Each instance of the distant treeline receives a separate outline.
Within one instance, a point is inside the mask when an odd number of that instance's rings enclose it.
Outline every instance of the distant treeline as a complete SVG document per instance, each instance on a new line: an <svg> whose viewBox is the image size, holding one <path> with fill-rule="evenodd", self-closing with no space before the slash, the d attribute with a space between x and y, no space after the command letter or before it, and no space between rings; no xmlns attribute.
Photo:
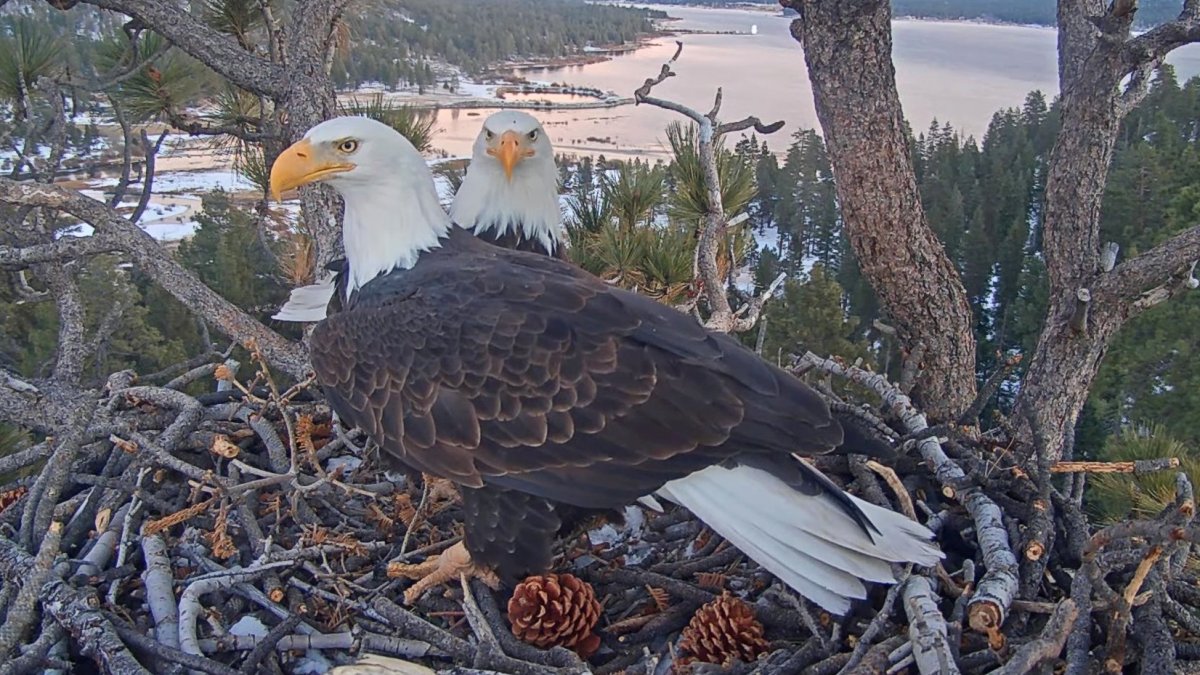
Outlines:
<svg viewBox="0 0 1200 675"><path fill-rule="evenodd" d="M473 73L508 59L548 58L575 54L587 48L630 42L654 29L652 19L666 17L662 11L591 4L582 0L476 0L472 2L447 2L443 0L364 0L347 10L348 47L337 56L332 73L336 85L349 87L366 81L427 86L450 77L439 77L433 63L447 63ZM82 5L62 12L39 0L18 0L6 4L0 1L0 38L12 33L12 23L20 21L36 23L44 37L60 43L72 68L95 61L104 43L119 42L125 17Z"/></svg>
<svg viewBox="0 0 1200 675"><path fill-rule="evenodd" d="M1056 24L1056 3L1048 0L892 0L893 15L926 18L979 20L1021 24L1031 24L1051 26ZM1141 26L1155 25L1172 19L1179 15L1182 4L1179 0L1144 0L1138 4L1137 24Z"/></svg>
<svg viewBox="0 0 1200 675"><path fill-rule="evenodd" d="M1049 0L892 0L893 16L936 19L986 21L992 22L1051 26L1056 24L1056 3ZM1139 3L1136 24L1143 28L1159 24L1174 18L1179 14L1182 4L1179 0L1145 0ZM778 5L778 0L653 0L655 4L733 7L741 5ZM786 10L786 14L795 14L793 10Z"/></svg>
<svg viewBox="0 0 1200 675"><path fill-rule="evenodd" d="M475 73L510 58L557 57L578 53L586 47L626 43L653 29L652 18L666 16L664 12L586 3L582 0L488 0L466 3L437 0L372 0L350 20L353 48L335 64L334 74L338 84L351 85L371 80L389 83L432 84L433 74L422 62L432 59L446 62Z"/></svg>

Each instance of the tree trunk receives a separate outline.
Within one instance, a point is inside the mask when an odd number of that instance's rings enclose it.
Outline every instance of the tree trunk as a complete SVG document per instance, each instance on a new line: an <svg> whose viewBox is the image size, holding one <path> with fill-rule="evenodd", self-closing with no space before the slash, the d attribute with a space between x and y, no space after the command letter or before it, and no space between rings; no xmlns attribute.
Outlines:
<svg viewBox="0 0 1200 675"><path fill-rule="evenodd" d="M299 140L311 127L336 115L337 111L335 93L329 73L329 55L334 49L335 28L346 4L345 0L301 0L291 14L286 43L287 86L283 96L276 99L276 111L282 111L281 123L285 145ZM332 189L322 184L302 187L300 191L304 230L312 237L315 245L318 278L324 265L342 256L342 240L340 234L341 202ZM269 155L272 161L283 148L281 147Z"/></svg>
<svg viewBox="0 0 1200 675"><path fill-rule="evenodd" d="M324 184L311 184L300 189L301 207L301 230L311 237L315 246L316 277L320 279L324 265L342 256L343 249L340 226L341 202L334 191ZM309 128L333 116L336 110L332 86L327 76L323 82L318 78L297 78L298 82L289 88L286 96L277 102L277 110L286 111L282 136L290 143L300 139ZM280 147L266 154L270 163L284 147Z"/></svg>
<svg viewBox="0 0 1200 675"><path fill-rule="evenodd" d="M1170 296L1180 285L1170 282L1178 263L1169 259L1150 273L1130 274L1152 264L1153 256L1187 257L1186 247L1166 250L1167 245L1188 243L1181 237L1114 269L1101 263L1100 214L1110 164L1122 119L1145 95L1153 69L1160 65L1167 52L1179 44L1158 41L1154 32L1129 40L1134 15L1127 0L1108 3L1102 0L1060 0L1058 10L1061 129L1050 158L1045 195L1043 249L1050 287L1048 313L1017 402L1017 424L1024 437L1047 459L1053 462L1072 450L1074 427L1113 336L1130 317ZM1140 297L1151 285L1165 283L1161 297ZM1123 90L1121 84L1127 76L1133 76Z"/></svg>
<svg viewBox="0 0 1200 675"><path fill-rule="evenodd" d="M1059 9L1059 65L1062 127L1050 158L1045 195L1043 248L1050 286L1049 306L1046 320L1022 388L1018 409L1019 424L1051 459L1057 459L1072 443L1073 429L1110 340L1120 324L1112 314L1108 298L1089 298L1091 282L1099 272L1100 237L1100 212L1107 175L1122 115L1118 111L1119 47L1097 40L1095 27L1082 16L1086 13L1101 14L1104 5L1096 0L1061 3ZM1081 301L1079 289L1088 289L1088 302Z"/></svg>
<svg viewBox="0 0 1200 675"><path fill-rule="evenodd" d="M975 343L971 310L959 275L927 221L921 205L895 80L891 51L890 3L885 0L785 0L783 4L801 13L791 26L792 35L803 46L816 104L834 174L845 227L864 275L870 282L909 354L924 344L924 361L914 394L928 414L938 420L953 420L971 405L976 394Z"/></svg>

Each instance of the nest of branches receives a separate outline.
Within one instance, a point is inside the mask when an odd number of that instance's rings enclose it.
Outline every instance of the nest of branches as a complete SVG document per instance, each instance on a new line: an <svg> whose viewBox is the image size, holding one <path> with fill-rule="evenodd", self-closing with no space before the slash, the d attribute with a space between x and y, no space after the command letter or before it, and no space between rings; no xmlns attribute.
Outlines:
<svg viewBox="0 0 1200 675"><path fill-rule="evenodd" d="M455 493L417 475L386 473L372 444L337 425L309 382L281 389L258 357L253 375L239 379L236 364L217 360L143 378L117 372L104 391L83 398L72 429L0 461L3 475L44 462L40 470L0 485L1 672L69 671L89 662L113 673L355 672L353 663L385 657L442 672L496 672L524 674L706 672L761 673L1029 672L1063 668L1069 673L1115 672L1172 673L1200 657L1200 576L1189 560L1197 535L1191 484L1179 473L1176 501L1155 518L1096 528L1081 509L1086 470L1170 470L1171 462L1099 467L1082 464L1038 465L999 431L979 434L972 426L929 427L899 386L851 365L807 355L796 371L902 451L894 468L856 457L819 459L817 466L861 497L914 516L935 531L948 557L937 569L897 569L900 584L877 587L845 617L830 616L791 592L685 511L627 509L624 525L604 524L560 541L555 571L572 575L569 592L546 593L541 581L526 584L514 604L511 589L494 592L477 583L446 586L407 608L398 600L409 582L388 577L388 565L415 562L458 542L460 512ZM852 405L832 394L831 381L851 382L874 405ZM531 618L534 611L572 621L568 641ZM521 640L563 645L544 650ZM510 625L514 605L521 626Z"/></svg>

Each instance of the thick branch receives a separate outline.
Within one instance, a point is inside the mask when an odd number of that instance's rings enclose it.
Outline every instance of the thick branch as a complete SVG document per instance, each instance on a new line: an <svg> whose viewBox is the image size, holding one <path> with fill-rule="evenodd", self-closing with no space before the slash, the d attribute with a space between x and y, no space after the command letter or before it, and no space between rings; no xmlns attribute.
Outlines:
<svg viewBox="0 0 1200 675"><path fill-rule="evenodd" d="M1127 41L1124 48L1124 55L1130 70L1135 70L1146 64L1161 63L1170 52L1182 46L1200 41L1200 19L1192 3L1188 3L1177 19L1163 24Z"/></svg>
<svg viewBox="0 0 1200 675"><path fill-rule="evenodd" d="M1066 598L1060 602L1038 638L1020 648L1004 667L995 671L999 675L1019 675L1031 672L1042 663L1058 656L1062 650L1079 614L1079 610L1072 599Z"/></svg>
<svg viewBox="0 0 1200 675"><path fill-rule="evenodd" d="M923 439L916 445L921 457L934 471L944 490L949 490L966 509L975 524L977 538L986 569L968 606L971 627L979 632L991 634L999 630L1006 618L1018 588L1018 564L1011 545L1001 510L994 501L977 486L962 487L965 477L963 469L945 454L937 437L931 436ZM912 406L911 400L881 375L819 357L809 352L802 357L799 365L814 367L822 371L841 376L876 392L887 406L898 416L909 434L922 432L928 428L926 418Z"/></svg>
<svg viewBox="0 0 1200 675"><path fill-rule="evenodd" d="M306 357L302 348L280 336L207 287L190 272L182 267L149 235L117 214L102 203L84 196L72 190L51 185L19 183L8 179L0 179L0 202L63 210L94 226L99 234L109 236L132 257L135 263L165 289L198 314L214 324L232 338L244 342L252 338L272 364L298 379L305 377L308 370Z"/></svg>
<svg viewBox="0 0 1200 675"><path fill-rule="evenodd" d="M44 433L54 433L56 429L67 421L69 413L56 403L58 391L50 387L45 391L33 384L25 381L0 368L0 420Z"/></svg>
<svg viewBox="0 0 1200 675"><path fill-rule="evenodd" d="M113 237L104 235L86 237L78 237L66 236L51 243L22 247L0 246L0 269L16 270L25 269L40 263L61 263L67 261L120 250L120 245Z"/></svg>
<svg viewBox="0 0 1200 675"><path fill-rule="evenodd" d="M1164 284L1188 281L1193 266L1200 257L1200 225L1195 225L1151 249L1115 267L1111 273L1104 276L1096 287L1104 302L1135 302L1144 294Z"/></svg>
<svg viewBox="0 0 1200 675"><path fill-rule="evenodd" d="M184 9L184 5L154 0L82 0L88 4L131 16L165 37L169 42L203 63L234 84L248 90L274 97L283 96L287 86L287 79L282 68L241 48L233 38L212 28Z"/></svg>
<svg viewBox="0 0 1200 675"><path fill-rule="evenodd" d="M947 628L946 623L938 607L938 598L931 585L928 578L915 574L905 583L903 594L905 611L909 618L909 637L918 670L922 675L943 674L955 674L960 672L955 661L947 639Z"/></svg>
<svg viewBox="0 0 1200 675"><path fill-rule="evenodd" d="M129 652L115 632L111 624L94 608L99 604L90 590L86 592L73 589L61 579L55 578L41 587L39 594L43 609L69 630L84 653L100 664L104 672L127 674L148 675L146 671ZM33 558L8 539L0 537L0 575L12 584L22 579L33 566Z"/></svg>
<svg viewBox="0 0 1200 675"><path fill-rule="evenodd" d="M34 271L45 280L48 288L55 300L58 312L58 336L53 380L68 385L78 384L89 349L84 338L85 328L85 312L80 295L79 287L74 275L74 265L47 265L38 265Z"/></svg>

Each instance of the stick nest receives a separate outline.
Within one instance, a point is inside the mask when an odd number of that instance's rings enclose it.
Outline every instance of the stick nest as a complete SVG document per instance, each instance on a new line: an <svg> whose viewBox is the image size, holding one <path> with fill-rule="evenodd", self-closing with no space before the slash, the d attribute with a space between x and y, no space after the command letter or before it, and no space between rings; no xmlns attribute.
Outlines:
<svg viewBox="0 0 1200 675"><path fill-rule="evenodd" d="M947 559L936 569L896 568L897 585L877 586L844 617L831 616L800 598L682 509L626 508L624 523L590 524L558 541L553 575L496 593L479 584L443 586L409 609L398 602L410 580L389 578L388 565L418 563L459 541L461 511L454 487L389 470L366 437L340 428L309 383L279 388L263 366L240 379L229 366L219 372L222 391L214 393L213 366L192 381L176 372L142 378L118 372L103 391L90 392L72 427L0 463L0 614L4 672L81 669L88 662L107 672L314 672L351 665L368 654L383 655L446 672L647 674L663 672L677 659L697 673L986 672L1022 673L1064 667L1067 673L1118 672L1170 673L1195 667L1200 655L1200 568L1192 558L1194 501L1187 476L1178 474L1175 499L1154 518L1098 526L1082 509L1087 466L1048 467L1003 431L953 425L930 428L902 391L874 373L809 355L797 371L901 454L886 466L857 456L817 458L813 464L857 496L914 516L935 532ZM855 396L836 395L852 382Z"/></svg>

